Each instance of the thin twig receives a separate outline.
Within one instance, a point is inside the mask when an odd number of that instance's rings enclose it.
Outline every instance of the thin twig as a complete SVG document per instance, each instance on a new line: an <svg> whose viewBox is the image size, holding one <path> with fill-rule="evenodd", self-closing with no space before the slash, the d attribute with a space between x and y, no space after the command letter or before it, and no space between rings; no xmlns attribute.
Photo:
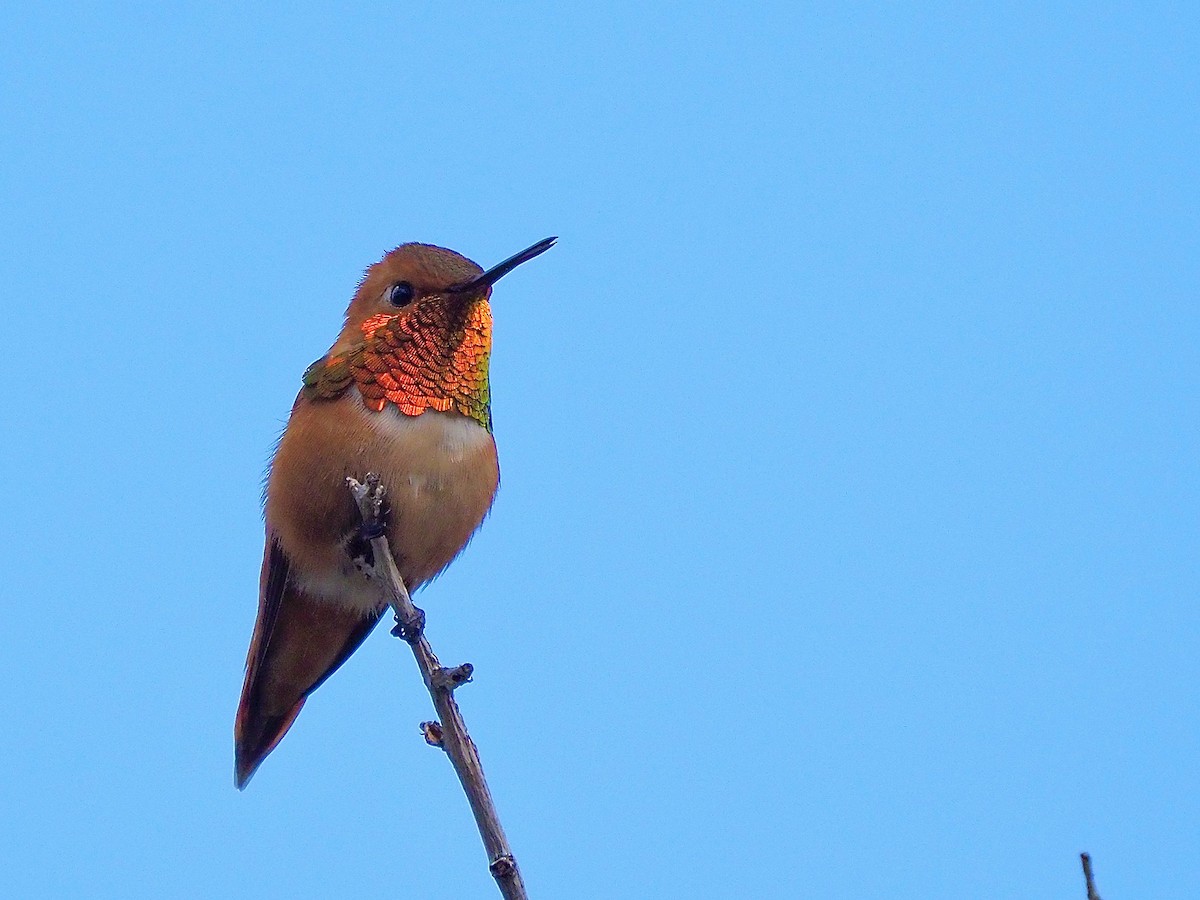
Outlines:
<svg viewBox="0 0 1200 900"><path fill-rule="evenodd" d="M1091 858L1087 851L1080 854L1087 890L1087 900L1101 900L1095 886Z"/></svg>
<svg viewBox="0 0 1200 900"><path fill-rule="evenodd" d="M375 474L368 474L364 484L348 477L347 481L363 520L365 534L370 535L375 574L387 591L396 615L397 629L393 632L408 641L440 721L421 723L427 743L443 748L449 758L467 796L488 856L489 868L505 900L528 900L520 873L497 814L477 752L453 695L454 689L470 680L473 670L469 663L451 668L442 667L423 634L424 614L414 606L391 553L382 524L384 487Z"/></svg>

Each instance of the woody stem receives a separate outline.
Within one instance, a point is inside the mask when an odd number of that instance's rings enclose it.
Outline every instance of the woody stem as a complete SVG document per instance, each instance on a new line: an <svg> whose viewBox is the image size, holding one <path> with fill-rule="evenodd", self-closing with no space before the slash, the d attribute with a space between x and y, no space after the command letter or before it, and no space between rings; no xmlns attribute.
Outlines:
<svg viewBox="0 0 1200 900"><path fill-rule="evenodd" d="M453 693L455 688L469 680L473 671L469 663L449 669L442 667L423 633L424 614L414 606L392 555L382 523L384 488L375 474L368 474L363 484L349 477L347 483L356 502L373 550L375 576L386 590L403 637L411 648L439 719L438 728L427 722L423 727L427 741L444 749L453 766L473 812L489 861L489 868L505 900L528 900L522 878L500 822L475 745L471 739Z"/></svg>

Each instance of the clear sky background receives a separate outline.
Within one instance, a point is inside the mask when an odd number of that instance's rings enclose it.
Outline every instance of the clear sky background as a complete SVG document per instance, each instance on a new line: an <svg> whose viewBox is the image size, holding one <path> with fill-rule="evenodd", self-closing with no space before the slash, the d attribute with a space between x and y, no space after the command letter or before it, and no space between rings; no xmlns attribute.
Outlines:
<svg viewBox="0 0 1200 900"><path fill-rule="evenodd" d="M244 794L232 788L232 725L255 608L262 541L259 482L306 365L328 349L362 269L402 241L437 242L489 265L551 233L561 242L495 290L494 414L504 482L493 514L462 559L417 598L443 660L475 662L478 680L459 695L533 898L1083 898L1078 852L1091 850L1104 898L1194 898L1200 890L1199 442L1200 29L1194 4L409 4L384 5L15 5L0 12L0 282L4 300L0 705L0 893L12 897L496 897L469 811L447 762L417 732L431 710L408 650L381 630L316 695Z"/></svg>

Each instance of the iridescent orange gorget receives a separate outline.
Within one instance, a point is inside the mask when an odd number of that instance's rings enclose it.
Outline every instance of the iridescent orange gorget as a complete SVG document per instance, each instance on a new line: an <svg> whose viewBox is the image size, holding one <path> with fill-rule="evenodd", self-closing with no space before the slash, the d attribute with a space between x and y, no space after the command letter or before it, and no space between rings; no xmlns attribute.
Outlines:
<svg viewBox="0 0 1200 900"><path fill-rule="evenodd" d="M376 314L362 323L363 340L346 351L315 361L303 375L303 395L312 400L325 400L340 397L352 382L356 384L366 406L379 413L391 402L405 415L417 416L429 409L444 411L454 410L477 421L491 432L489 366L492 326L490 307L485 297L477 297L461 303L434 297L404 312Z"/></svg>

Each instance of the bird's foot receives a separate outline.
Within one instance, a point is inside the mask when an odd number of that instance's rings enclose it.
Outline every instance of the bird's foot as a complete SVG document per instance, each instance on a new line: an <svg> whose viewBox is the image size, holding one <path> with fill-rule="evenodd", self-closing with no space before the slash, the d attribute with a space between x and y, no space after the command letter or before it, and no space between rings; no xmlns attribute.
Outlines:
<svg viewBox="0 0 1200 900"><path fill-rule="evenodd" d="M354 477L347 477L346 481L359 507L361 519L359 533L363 540L368 542L384 535L386 530L387 507L385 501L386 491L377 474L368 472L364 481L360 483Z"/></svg>
<svg viewBox="0 0 1200 900"><path fill-rule="evenodd" d="M426 619L424 611L414 606L412 608L414 615L410 617L402 619L398 611L395 617L396 624L391 631L392 636L399 637L412 645L420 640L423 634Z"/></svg>
<svg viewBox="0 0 1200 900"><path fill-rule="evenodd" d="M345 543L346 553L357 571L364 576L373 577L375 573L375 556L373 546L370 539L363 535L361 527L358 531L351 532Z"/></svg>

